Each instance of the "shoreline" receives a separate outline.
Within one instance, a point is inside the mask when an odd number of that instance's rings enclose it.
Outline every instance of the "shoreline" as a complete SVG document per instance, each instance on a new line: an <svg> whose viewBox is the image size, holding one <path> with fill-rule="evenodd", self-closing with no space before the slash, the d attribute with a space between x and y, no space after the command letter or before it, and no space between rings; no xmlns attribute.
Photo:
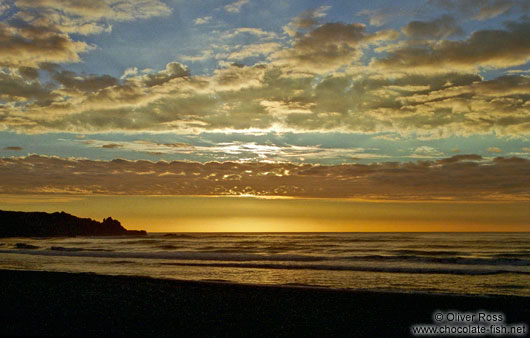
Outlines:
<svg viewBox="0 0 530 338"><path fill-rule="evenodd" d="M304 335L317 336L410 337L410 326L416 324L432 324L434 311L443 311L504 313L507 324L520 323L530 324L530 297L497 295L460 295L341 289L305 286L236 284L222 281L187 281L135 276L114 276L89 273L78 273L8 270L0 270L0 321L6 324L0 328L0 335L39 336L84 336L88 337L109 336L167 337L178 336L259 336L270 337Z"/></svg>

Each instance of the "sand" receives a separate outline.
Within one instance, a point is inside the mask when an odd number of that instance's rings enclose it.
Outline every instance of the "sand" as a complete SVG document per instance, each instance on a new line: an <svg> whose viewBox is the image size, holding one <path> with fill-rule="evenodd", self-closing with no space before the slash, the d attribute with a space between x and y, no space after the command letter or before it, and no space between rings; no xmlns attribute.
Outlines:
<svg viewBox="0 0 530 338"><path fill-rule="evenodd" d="M507 323L530 322L530 297L498 296L463 296L341 290L301 287L256 286L213 282L198 282L167 280L139 277L24 271L0 270L0 334L30 336L94 336L191 337L195 336L244 337L264 336L273 337L310 336L317 337L409 337L411 324L432 323L434 310L442 310L504 312Z"/></svg>

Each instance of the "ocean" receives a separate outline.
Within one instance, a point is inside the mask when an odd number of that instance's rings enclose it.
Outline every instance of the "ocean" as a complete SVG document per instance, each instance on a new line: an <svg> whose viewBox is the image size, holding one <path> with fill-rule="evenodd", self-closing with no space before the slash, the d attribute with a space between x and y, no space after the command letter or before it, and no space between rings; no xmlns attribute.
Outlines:
<svg viewBox="0 0 530 338"><path fill-rule="evenodd" d="M494 294L530 296L530 233L151 233L143 237L9 238L0 239L0 269L75 272L88 272L107 275L131 275L183 280L215 281L247 284L304 286L345 289L452 294Z"/></svg>

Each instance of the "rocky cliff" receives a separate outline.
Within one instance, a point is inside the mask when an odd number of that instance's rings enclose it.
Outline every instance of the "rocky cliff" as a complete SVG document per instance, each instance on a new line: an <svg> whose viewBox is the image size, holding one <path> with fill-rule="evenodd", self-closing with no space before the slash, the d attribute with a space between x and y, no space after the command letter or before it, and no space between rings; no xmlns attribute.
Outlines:
<svg viewBox="0 0 530 338"><path fill-rule="evenodd" d="M110 236L133 235L146 235L146 231L126 230L120 223L120 222L109 217L100 222L87 218L81 218L62 212L49 213L41 212L27 212L5 211L0 211L0 237L42 237L65 236Z"/></svg>

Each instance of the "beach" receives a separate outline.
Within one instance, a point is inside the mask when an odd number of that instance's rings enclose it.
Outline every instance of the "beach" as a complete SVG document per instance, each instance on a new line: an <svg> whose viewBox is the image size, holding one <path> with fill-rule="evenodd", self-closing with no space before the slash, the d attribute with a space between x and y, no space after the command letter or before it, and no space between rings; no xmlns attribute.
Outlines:
<svg viewBox="0 0 530 338"><path fill-rule="evenodd" d="M211 281L186 281L128 276L112 276L87 273L74 273L0 270L1 335L36 336L122 336L133 337L217 336L221 337L248 336L286 337L300 335L326 337L409 337L412 324L432 323L434 311L446 311L503 313L507 323L523 323L530 318L530 298L518 296L477 296L359 291L311 287L250 285Z"/></svg>

